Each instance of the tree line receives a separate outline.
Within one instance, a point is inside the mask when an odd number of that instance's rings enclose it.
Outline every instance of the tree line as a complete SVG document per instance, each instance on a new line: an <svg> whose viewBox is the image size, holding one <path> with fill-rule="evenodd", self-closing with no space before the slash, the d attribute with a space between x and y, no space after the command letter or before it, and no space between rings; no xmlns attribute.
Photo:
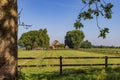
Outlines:
<svg viewBox="0 0 120 80"><path fill-rule="evenodd" d="M41 48L44 49L50 48L49 47L50 44L49 43L50 38L48 34L47 33L47 29L41 29L39 30L35 30L24 33L23 33L18 42L18 44L20 47L24 47L26 50L30 50L38 48L41 49ZM71 30L73 31L68 31L66 34L64 44L65 45L61 44L60 45L54 46L54 47L58 48L62 46L61 45L63 46L62 47L68 46L70 48L76 49L81 48L91 48L92 45L91 42L87 41L89 40L83 41L85 36L83 32L80 30Z"/></svg>
<svg viewBox="0 0 120 80"><path fill-rule="evenodd" d="M23 33L18 42L18 44L21 48L22 47L26 48L26 50L31 50L37 48L41 49L39 48L45 49L49 48L50 44L49 39L50 41L50 38L48 34L47 33L47 29L41 29L39 30L35 30L24 33ZM97 45L92 45L92 43L90 41L86 40L84 40L85 36L83 31L81 30L73 30L66 32L64 44L56 45L53 47L60 48L65 48L65 46L69 46L68 47L73 49L84 48L120 48L119 46L113 46Z"/></svg>
<svg viewBox="0 0 120 80"><path fill-rule="evenodd" d="M26 48L26 50L31 50L37 48L41 49L39 48L45 49L49 48L50 44L49 39L50 41L50 38L48 34L47 33L47 29L41 29L39 30L35 30L24 33L23 33L18 42L18 44L21 48L22 47ZM97 45L92 45L92 43L90 41L86 40L84 40L85 36L83 31L81 30L72 30L67 32L66 33L64 43L65 44L55 45L53 46L56 48L65 48L65 46L69 46L68 47L73 49L84 48L120 48L120 46L113 46Z"/></svg>

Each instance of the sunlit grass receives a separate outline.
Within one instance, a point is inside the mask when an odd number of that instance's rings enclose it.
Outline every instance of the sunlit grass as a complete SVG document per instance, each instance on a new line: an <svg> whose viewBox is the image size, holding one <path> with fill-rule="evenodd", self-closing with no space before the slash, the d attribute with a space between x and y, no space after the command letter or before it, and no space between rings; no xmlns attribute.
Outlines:
<svg viewBox="0 0 120 80"><path fill-rule="evenodd" d="M27 68L22 68L22 71L26 73L40 73L48 71L50 72L55 71L59 71L59 67L50 67L49 64L59 64L59 59L43 59L41 58L48 57L60 57L58 56L67 57L79 57L77 56L81 57L85 57L85 56L89 57L98 56L96 57L100 56L98 57L102 56L100 57L107 56L114 56L110 54L109 55L107 54L98 54L94 52L89 52L74 50L32 50L28 51L24 50L19 50L19 51L18 57L34 57L39 59L31 60L18 60L18 65L37 65L46 64L49 66L47 67L43 67ZM63 64L104 64L105 60L104 62L104 59L63 59ZM107 62L110 63L120 63L120 59L111 59ZM63 67L63 69L70 68L74 68L72 69L78 68L76 69L80 68L84 68L82 67L72 67L68 66L70 67Z"/></svg>

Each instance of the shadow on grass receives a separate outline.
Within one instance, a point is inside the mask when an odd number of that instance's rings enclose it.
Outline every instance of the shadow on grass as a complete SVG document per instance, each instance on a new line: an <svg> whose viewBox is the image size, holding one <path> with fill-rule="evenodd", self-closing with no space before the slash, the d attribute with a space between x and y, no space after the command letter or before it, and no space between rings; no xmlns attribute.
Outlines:
<svg viewBox="0 0 120 80"><path fill-rule="evenodd" d="M31 74L27 76L25 76L32 80L34 79L37 80L78 80L79 79L80 80L81 76L77 76L83 74L85 75L88 74L86 70L74 69L64 69L63 72L62 77L59 72L60 71L52 72L47 72L40 74ZM75 79L76 76L78 79Z"/></svg>
<svg viewBox="0 0 120 80"><path fill-rule="evenodd" d="M114 68L116 69L108 68L107 70L99 68L91 68L89 69L65 69L64 68L63 73L61 77L58 70L58 72L47 72L40 74L33 74L25 75L25 80L120 80L120 68ZM20 80L22 80L21 78Z"/></svg>

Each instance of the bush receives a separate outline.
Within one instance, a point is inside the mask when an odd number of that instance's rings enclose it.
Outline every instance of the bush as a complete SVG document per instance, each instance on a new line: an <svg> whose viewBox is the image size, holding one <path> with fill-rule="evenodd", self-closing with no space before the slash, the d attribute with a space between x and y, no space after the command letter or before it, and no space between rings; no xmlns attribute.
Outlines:
<svg viewBox="0 0 120 80"><path fill-rule="evenodd" d="M92 46L91 41L90 43L87 39L85 42L84 40L81 44L80 48L91 48Z"/></svg>

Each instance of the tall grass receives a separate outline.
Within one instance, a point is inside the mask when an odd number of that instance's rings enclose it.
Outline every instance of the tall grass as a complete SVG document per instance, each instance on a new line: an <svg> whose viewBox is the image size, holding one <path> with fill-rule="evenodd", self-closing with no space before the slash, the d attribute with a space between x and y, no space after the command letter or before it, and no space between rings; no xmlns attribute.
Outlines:
<svg viewBox="0 0 120 80"><path fill-rule="evenodd" d="M39 74L34 74L36 73L32 74L30 74L24 75L26 74L22 73L22 77L20 76L19 80L20 80L20 78L23 80L120 80L120 67L118 68L109 68L106 70L107 69L97 68L93 68L79 69L67 69L63 70L63 75L61 76L60 77L59 72L55 71L56 72L46 72Z"/></svg>

